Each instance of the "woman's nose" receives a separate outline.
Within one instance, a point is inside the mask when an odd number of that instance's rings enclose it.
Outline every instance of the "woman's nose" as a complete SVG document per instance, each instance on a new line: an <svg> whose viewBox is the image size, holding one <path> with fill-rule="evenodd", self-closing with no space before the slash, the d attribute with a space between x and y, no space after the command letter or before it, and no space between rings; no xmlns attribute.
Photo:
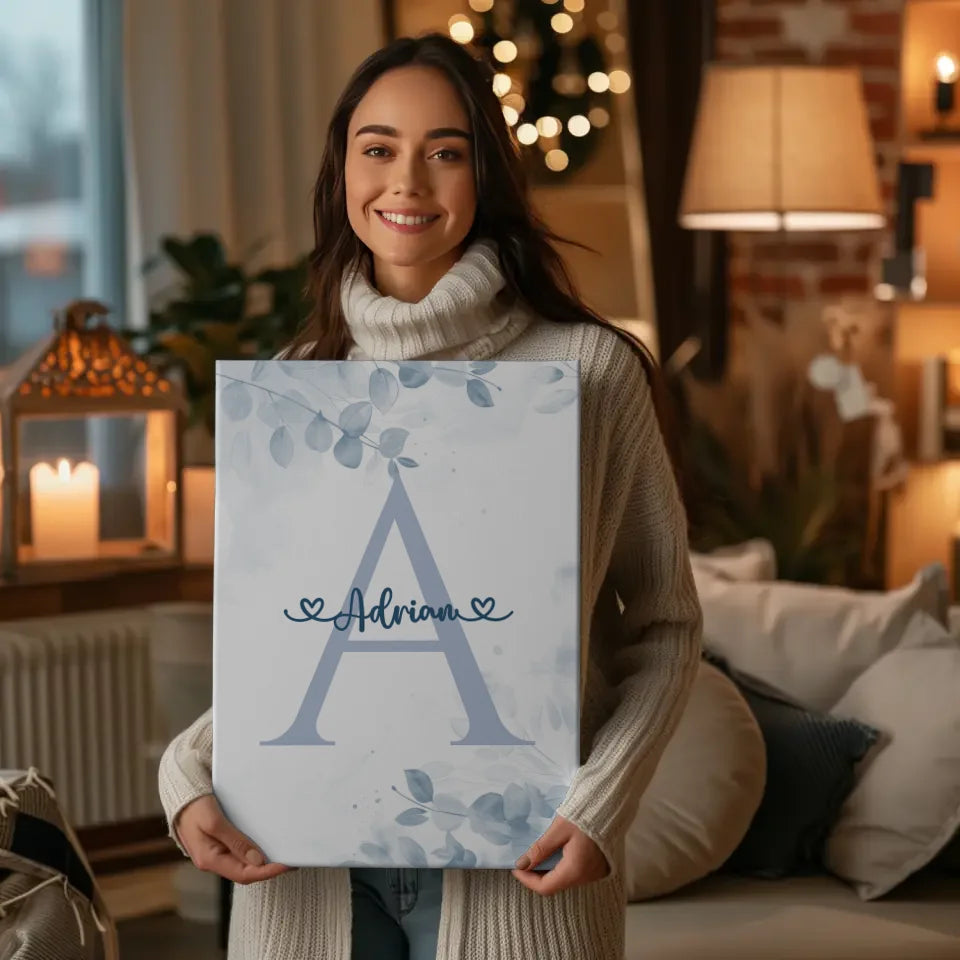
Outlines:
<svg viewBox="0 0 960 960"><path fill-rule="evenodd" d="M428 190L428 179L424 163L416 156L403 159L399 159L394 168L396 175L393 192L397 194L420 194Z"/></svg>

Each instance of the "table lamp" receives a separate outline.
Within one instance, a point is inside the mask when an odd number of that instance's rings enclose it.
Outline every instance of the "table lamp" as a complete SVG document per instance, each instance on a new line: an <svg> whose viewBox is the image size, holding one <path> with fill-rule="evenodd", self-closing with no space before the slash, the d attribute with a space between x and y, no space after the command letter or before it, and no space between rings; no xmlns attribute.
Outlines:
<svg viewBox="0 0 960 960"><path fill-rule="evenodd" d="M872 143L859 73L855 69L812 66L750 66L711 64L705 71L680 212L680 224L689 229L740 231L856 231L882 228L885 222Z"/></svg>

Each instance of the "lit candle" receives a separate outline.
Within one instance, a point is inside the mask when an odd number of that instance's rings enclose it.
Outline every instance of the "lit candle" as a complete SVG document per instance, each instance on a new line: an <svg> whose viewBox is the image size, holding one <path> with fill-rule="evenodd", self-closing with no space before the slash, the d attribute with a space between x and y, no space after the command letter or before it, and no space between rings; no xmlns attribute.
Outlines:
<svg viewBox="0 0 960 960"><path fill-rule="evenodd" d="M78 463L71 472L68 460L59 459L56 470L48 463L36 463L29 472L33 553L35 559L72 559L96 556L99 537L99 472L96 466L87 462Z"/></svg>

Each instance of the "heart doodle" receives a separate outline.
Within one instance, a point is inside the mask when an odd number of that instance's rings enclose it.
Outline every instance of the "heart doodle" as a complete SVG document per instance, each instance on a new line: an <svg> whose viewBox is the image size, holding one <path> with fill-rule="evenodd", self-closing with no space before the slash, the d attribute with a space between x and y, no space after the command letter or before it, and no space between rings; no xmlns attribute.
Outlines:
<svg viewBox="0 0 960 960"><path fill-rule="evenodd" d="M324 606L324 599L319 597L312 600L303 597L300 602L301 611L308 617L312 619L318 618L323 610Z"/></svg>
<svg viewBox="0 0 960 960"><path fill-rule="evenodd" d="M471 601L471 606L475 614L480 617L487 617L492 613L495 605L495 599L489 596L484 599L474 597Z"/></svg>

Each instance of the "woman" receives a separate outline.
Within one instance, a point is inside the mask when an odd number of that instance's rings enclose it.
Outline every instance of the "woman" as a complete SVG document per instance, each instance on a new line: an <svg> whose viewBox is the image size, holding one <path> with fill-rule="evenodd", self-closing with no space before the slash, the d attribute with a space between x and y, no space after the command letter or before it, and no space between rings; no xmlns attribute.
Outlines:
<svg viewBox="0 0 960 960"><path fill-rule="evenodd" d="M548 832L508 871L294 869L265 862L255 845L227 822L212 793L210 711L169 744L160 766L160 791L173 836L197 866L236 881L229 946L231 960L391 960L396 957L450 960L619 960L624 950L623 836L685 702L699 659L700 611L688 562L684 513L656 414L648 358L579 302L548 232L530 210L520 161L486 69L452 40L435 35L396 41L362 63L336 105L315 190L311 318L284 355L311 359L579 359L581 366L581 764ZM532 869L558 849L563 855L555 869L540 873Z"/></svg>

